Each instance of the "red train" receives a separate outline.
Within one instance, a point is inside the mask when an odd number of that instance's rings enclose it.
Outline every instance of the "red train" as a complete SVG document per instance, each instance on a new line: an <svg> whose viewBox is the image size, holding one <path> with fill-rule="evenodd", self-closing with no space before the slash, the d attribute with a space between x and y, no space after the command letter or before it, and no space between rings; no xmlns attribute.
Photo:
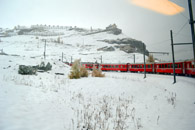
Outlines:
<svg viewBox="0 0 195 130"><path fill-rule="evenodd" d="M94 66L97 68L99 68L100 67L102 71L111 71L128 72L144 72L144 64L142 63L138 64L132 64L128 63L124 64L105 64L107 63L101 64L86 62L85 64L83 61L82 65L86 67L85 68L92 70ZM149 73L167 74L172 74L173 72L173 63L146 63L146 72ZM195 66L194 61L190 60L191 61L176 62L175 65L175 73L179 75L184 75L195 76ZM68 64L71 65L73 64Z"/></svg>

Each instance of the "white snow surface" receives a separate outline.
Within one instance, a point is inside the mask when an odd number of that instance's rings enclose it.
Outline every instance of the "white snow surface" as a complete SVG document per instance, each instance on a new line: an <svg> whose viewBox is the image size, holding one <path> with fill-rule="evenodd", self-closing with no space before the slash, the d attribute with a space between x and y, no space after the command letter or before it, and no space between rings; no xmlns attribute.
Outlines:
<svg viewBox="0 0 195 130"><path fill-rule="evenodd" d="M0 50L4 49L3 50L4 52L8 54L16 54L22 56L39 57L43 57L45 41L46 38L46 53L47 59L53 59L51 58L58 59L62 59L62 53L64 54L63 61L71 62L71 56L73 61L76 59L81 59L82 62L101 62L101 55L103 63L134 63L133 54L135 54L135 61L138 62L142 62L143 60L143 54L135 53L131 53L129 54L116 48L116 50L111 52L97 51L97 49L107 46L109 46L107 47L118 45L116 44L110 44L103 42L102 42L98 40L110 39L127 38L124 34L116 35L110 34L106 32L99 33L90 35L86 35L85 36L83 32L78 32L74 30L68 31L64 29L60 30L60 31L64 33L64 35L58 36L43 36L23 35L19 35L10 37L2 38L1 39L0 46ZM57 41L58 37L61 39L59 40L64 42L62 43L57 43L53 41ZM58 29L56 32L59 31Z"/></svg>
<svg viewBox="0 0 195 130"><path fill-rule="evenodd" d="M93 48L102 47L106 43L96 42L92 39L99 39L103 36L112 38L110 34L98 34L93 37L77 35L74 31L71 37L64 37L64 44L56 44L52 42L47 42L47 56L45 60L43 58L43 50L44 42L40 42L40 38L53 38L51 37L39 37L39 40L35 39L35 36L16 36L2 39L0 46L6 54L16 54L20 56L0 55L0 130L85 130L89 129L104 130L118 130L122 129L127 130L133 129L138 130L195 130L195 79L189 77L177 76L177 83L173 84L173 77L170 75L165 75L147 74L147 78L143 79L143 74L139 73L131 73L105 72L106 77L102 78L91 77L78 79L69 79L70 67L59 61L62 51L68 57L72 55L76 58L81 58L83 61L92 59L105 53L104 57L111 62L128 62L122 59L128 55L120 51L110 52L98 52ZM44 73L39 72L35 75L22 75L18 74L19 65L36 65L41 63L41 61L50 62L52 65L52 70ZM96 47L88 47L89 51L81 48L83 37L85 37L85 45L92 45ZM57 75L54 73L62 73L65 75ZM81 55L78 53L84 53L89 55ZM139 61L142 60L140 55ZM117 59L112 59L114 57Z"/></svg>

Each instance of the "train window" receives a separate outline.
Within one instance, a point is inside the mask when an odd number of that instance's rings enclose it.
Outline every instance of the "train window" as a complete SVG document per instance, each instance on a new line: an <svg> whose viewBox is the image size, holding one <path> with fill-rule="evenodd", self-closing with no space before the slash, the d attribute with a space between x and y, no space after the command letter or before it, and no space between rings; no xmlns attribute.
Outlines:
<svg viewBox="0 0 195 130"><path fill-rule="evenodd" d="M151 68L151 65L148 65L148 68Z"/></svg>
<svg viewBox="0 0 195 130"><path fill-rule="evenodd" d="M165 64L165 68L167 68L167 64Z"/></svg>
<svg viewBox="0 0 195 130"><path fill-rule="evenodd" d="M181 66L182 65L178 64L178 68L181 68Z"/></svg>
<svg viewBox="0 0 195 130"><path fill-rule="evenodd" d="M178 68L178 66L179 65L175 64L175 68Z"/></svg>
<svg viewBox="0 0 195 130"><path fill-rule="evenodd" d="M118 68L118 65L116 65L116 68Z"/></svg>
<svg viewBox="0 0 195 130"><path fill-rule="evenodd" d="M170 68L170 64L168 64L168 68Z"/></svg>

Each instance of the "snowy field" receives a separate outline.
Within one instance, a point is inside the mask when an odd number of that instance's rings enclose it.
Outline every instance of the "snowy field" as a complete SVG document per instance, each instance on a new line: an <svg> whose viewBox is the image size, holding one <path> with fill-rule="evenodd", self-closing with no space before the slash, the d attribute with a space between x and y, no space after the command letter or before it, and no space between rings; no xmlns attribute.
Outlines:
<svg viewBox="0 0 195 130"><path fill-rule="evenodd" d="M46 37L39 36L38 40L35 36L17 36L1 38L0 47L0 53L5 52L9 55L0 55L0 130L139 130L195 130L195 82L194 78L184 77L177 77L177 83L173 84L173 77L169 75L162 75L148 74L145 80L142 73L127 73L107 72L105 78L96 78L92 77L77 79L69 79L70 67L64 64L60 60L63 51L64 55L64 61L70 61L71 55L75 59L81 58L81 61L89 61L91 62L100 61L99 57L103 55L103 62L110 63L133 63L133 56L119 50L112 52L107 52L97 51L98 48L111 45L96 40L124 38L123 34L116 36L110 34L104 33L88 36L79 34L73 31L63 32L65 35L62 36L63 44L56 44L53 40L58 38L56 36ZM52 63L52 70L44 73L39 72L35 75L19 75L18 72L19 65L38 65L43 61ZM47 39L46 59L43 58L44 42L42 39ZM143 62L143 55L136 53L136 62ZM54 73L62 73L65 75L57 75Z"/></svg>
<svg viewBox="0 0 195 130"><path fill-rule="evenodd" d="M22 57L8 56L1 56L0 57L0 114L0 130L82 130L86 130L88 128L94 130L127 130L131 129L135 130L139 129L144 130L193 130L195 127L195 82L194 78L182 77L177 77L177 84L172 84L173 80L172 76L162 75L147 74L147 78L143 80L143 74L131 73L125 73L107 72L105 78L97 78L91 77L74 80L67 79L70 68L57 60L45 60L52 63L53 67L51 71L44 73L37 73L37 75L18 75L18 67L21 63L31 65L41 63L38 59ZM64 73L64 75L55 75L56 72Z"/></svg>
<svg viewBox="0 0 195 130"><path fill-rule="evenodd" d="M44 37L44 36L22 35L18 35L10 37L1 38L0 47L0 53L2 49L4 53L15 55L19 55L25 57L33 57L37 58L37 57L41 58L43 56L44 50L45 40L47 41L46 44L46 53L47 59L62 59L62 53L64 54L63 59L63 61L71 62L71 56L73 61L76 59L81 59L82 62L101 62L101 55L102 57L103 63L134 63L133 54L135 54L135 61L138 62L142 62L143 60L143 54L135 53L133 53L129 54L116 48L115 51L97 51L97 49L107 46L109 47L113 47L118 44L109 44L104 42L100 42L99 40L125 38L126 36L122 34L118 35L109 34L105 32L92 35L83 35L83 34L73 30L72 31L62 30L60 31L63 31L64 35L60 36L50 36ZM60 38L60 42L64 42L62 43L58 43L54 42L59 38Z"/></svg>

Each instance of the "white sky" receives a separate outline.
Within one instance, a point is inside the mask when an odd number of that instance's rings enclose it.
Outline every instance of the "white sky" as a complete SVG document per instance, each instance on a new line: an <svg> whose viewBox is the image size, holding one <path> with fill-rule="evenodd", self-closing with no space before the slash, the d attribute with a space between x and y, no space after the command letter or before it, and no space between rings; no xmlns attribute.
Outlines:
<svg viewBox="0 0 195 130"><path fill-rule="evenodd" d="M164 42L160 42L170 38L170 30L172 29L174 33L178 32L181 28L188 20L189 15L188 12L188 5L187 0L169 0L177 4L186 10L182 13L172 16L163 15L144 8L139 7L132 4L127 0L0 0L0 27L7 28L5 27L12 28L17 25L24 25L29 26L33 24L61 25L66 25L82 27L89 28L92 26L94 28L104 28L110 24L116 23L118 27L122 29L124 34L128 36L142 41L146 44L149 51L166 51L170 52L171 48L170 41ZM191 31L188 22L186 25L174 39L175 42L191 42ZM176 47L176 59L185 58L193 58L192 49L192 45L187 46L182 46ZM165 56L158 55L162 59L171 57L171 55ZM192 5L195 5L195 0L192 0ZM195 6L193 11L195 14ZM189 50L189 54L185 53Z"/></svg>

